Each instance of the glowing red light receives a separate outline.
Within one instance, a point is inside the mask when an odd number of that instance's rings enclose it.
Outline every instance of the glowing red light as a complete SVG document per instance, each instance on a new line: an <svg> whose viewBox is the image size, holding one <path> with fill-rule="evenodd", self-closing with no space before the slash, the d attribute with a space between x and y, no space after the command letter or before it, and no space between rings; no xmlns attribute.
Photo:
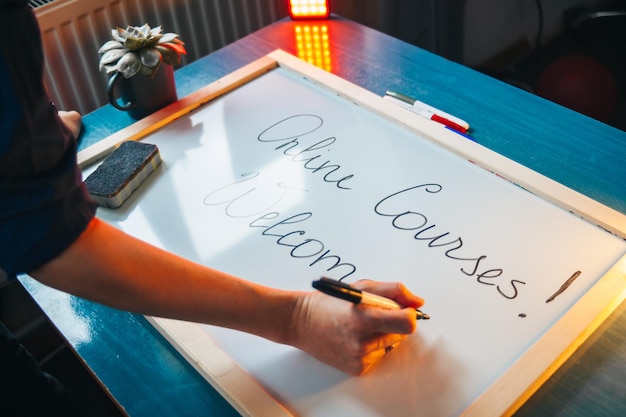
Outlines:
<svg viewBox="0 0 626 417"><path fill-rule="evenodd" d="M329 0L289 0L289 14L292 19L323 19L328 18L330 13Z"/></svg>

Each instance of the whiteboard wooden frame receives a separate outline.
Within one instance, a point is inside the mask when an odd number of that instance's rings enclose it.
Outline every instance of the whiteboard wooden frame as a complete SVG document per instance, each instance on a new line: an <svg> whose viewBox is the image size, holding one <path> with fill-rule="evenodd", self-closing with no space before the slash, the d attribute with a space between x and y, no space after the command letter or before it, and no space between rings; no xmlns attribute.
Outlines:
<svg viewBox="0 0 626 417"><path fill-rule="evenodd" d="M309 64L281 50L277 50L235 71L157 112L119 131L78 154L79 167L84 168L106 156L123 141L138 140L207 103L278 67L288 69L382 117L404 126L430 141L498 175L540 197L626 240L626 216L602 204L474 142L441 128L438 124L420 117L358 86ZM468 416L512 415L620 304L626 296L626 255L617 263L532 346L473 403L463 413ZM206 333L197 324L150 317L148 319L155 327L217 391L227 399L237 411L246 416L272 416L291 415L290 411L277 401L236 364L230 357L214 344Z"/></svg>

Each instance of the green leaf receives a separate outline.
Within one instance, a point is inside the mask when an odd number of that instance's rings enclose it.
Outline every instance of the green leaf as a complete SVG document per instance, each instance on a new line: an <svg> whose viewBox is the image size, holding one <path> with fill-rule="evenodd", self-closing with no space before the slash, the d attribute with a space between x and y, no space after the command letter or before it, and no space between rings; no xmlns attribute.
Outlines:
<svg viewBox="0 0 626 417"><path fill-rule="evenodd" d="M164 33L159 40L159 44L167 43L172 42L180 35L173 33Z"/></svg>
<svg viewBox="0 0 626 417"><path fill-rule="evenodd" d="M145 41L143 46L146 47L151 47L156 44L159 43L161 36L162 35L156 35L158 36L149 38Z"/></svg>
<svg viewBox="0 0 626 417"><path fill-rule="evenodd" d="M140 27L136 27L136 28L143 36L144 37L148 37L149 33L150 35L151 30L150 26L146 23Z"/></svg>
<svg viewBox="0 0 626 417"><path fill-rule="evenodd" d="M130 78L139 72L142 66L141 61L139 55L135 52L129 52L120 59L117 64L117 71L121 73L126 78Z"/></svg>
<svg viewBox="0 0 626 417"><path fill-rule="evenodd" d="M99 62L99 69L101 72L105 65L113 64L116 62L127 53L130 52L125 48L123 49L113 49L105 53L101 58Z"/></svg>
<svg viewBox="0 0 626 417"><path fill-rule="evenodd" d="M106 75L107 74L114 73L112 72L117 72L117 64L113 65L105 65L104 67Z"/></svg>
<svg viewBox="0 0 626 417"><path fill-rule="evenodd" d="M176 65L180 63L180 55L174 50L162 45L156 45L155 47L160 53L162 57L162 63L170 65Z"/></svg>
<svg viewBox="0 0 626 417"><path fill-rule="evenodd" d="M150 33L151 36L157 36L161 35L162 31L162 26L159 25L151 30Z"/></svg>
<svg viewBox="0 0 626 417"><path fill-rule="evenodd" d="M155 67L153 68L145 66L142 66L142 67L139 73L140 74L153 78L159 67Z"/></svg>
<svg viewBox="0 0 626 417"><path fill-rule="evenodd" d="M152 67L150 68L158 67L162 60L161 54L157 49L153 48L146 48L139 51L141 62L144 66Z"/></svg>
<svg viewBox="0 0 626 417"><path fill-rule="evenodd" d="M124 46L131 50L136 51L144 47L145 41L147 40L133 37L129 37L124 41Z"/></svg>
<svg viewBox="0 0 626 417"><path fill-rule="evenodd" d="M111 33L113 39L118 41L122 43L124 43L127 36L125 30L121 28L117 27L116 29L112 29Z"/></svg>
<svg viewBox="0 0 626 417"><path fill-rule="evenodd" d="M116 40L110 40L101 46L101 48L97 52L102 54L114 49L119 49L124 47L122 43Z"/></svg>

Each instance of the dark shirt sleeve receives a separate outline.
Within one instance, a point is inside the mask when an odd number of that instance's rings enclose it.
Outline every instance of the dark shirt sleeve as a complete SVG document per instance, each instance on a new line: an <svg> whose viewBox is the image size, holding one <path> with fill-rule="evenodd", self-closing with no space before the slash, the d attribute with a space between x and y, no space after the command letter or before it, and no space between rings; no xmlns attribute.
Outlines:
<svg viewBox="0 0 626 417"><path fill-rule="evenodd" d="M95 214L96 205L89 196L82 181L81 173L76 164L76 143L70 132L59 119L57 111L48 96L43 81L43 55L39 27L27 2L20 0L0 0L0 62L0 267L9 277L32 270L57 256L69 246L85 229Z"/></svg>

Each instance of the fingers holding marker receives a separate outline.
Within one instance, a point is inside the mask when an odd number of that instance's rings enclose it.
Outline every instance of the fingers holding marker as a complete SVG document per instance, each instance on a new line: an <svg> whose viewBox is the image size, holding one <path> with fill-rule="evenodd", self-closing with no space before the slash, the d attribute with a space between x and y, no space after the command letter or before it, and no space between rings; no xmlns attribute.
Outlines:
<svg viewBox="0 0 626 417"><path fill-rule="evenodd" d="M360 290L376 294L393 300L400 305L406 307L421 308L424 304L424 299L410 292L404 284L400 282L376 282L371 280L363 279L354 283L353 287L360 289Z"/></svg>
<svg viewBox="0 0 626 417"><path fill-rule="evenodd" d="M364 304L354 305L354 309L358 311L363 326L370 330L370 334L375 340L379 339L382 335L400 335L405 336L413 333L417 330L416 310L412 308L385 309ZM382 348L391 343L387 343L378 347L378 349Z"/></svg>
<svg viewBox="0 0 626 417"><path fill-rule="evenodd" d="M322 276L322 278L312 283L313 287L328 295L348 301L357 304L362 304L389 310L400 310L408 307L415 308L417 320L429 320L430 316L416 309L425 303L422 298L412 295L402 283L376 283L372 281L365 280L361 280L354 286ZM358 287L370 289L378 293L368 292ZM392 299L378 294L388 294ZM400 302L402 299L406 304Z"/></svg>
<svg viewBox="0 0 626 417"><path fill-rule="evenodd" d="M333 349L328 356L343 356L340 368L354 375L360 375L364 373L380 360L388 355L416 329L417 319L429 319L427 315L415 309L423 304L423 300L410 293L404 285L397 283L382 283L366 280L360 281L353 286L342 282L327 278L323 278L313 282L313 287L325 294L340 300L348 301L356 305L351 310L352 318L348 325L339 330L345 339L351 341L337 352ZM309 297L309 299L324 299L324 294L317 297ZM405 301L407 306L400 304L399 300ZM338 307L343 304L332 302Z"/></svg>

